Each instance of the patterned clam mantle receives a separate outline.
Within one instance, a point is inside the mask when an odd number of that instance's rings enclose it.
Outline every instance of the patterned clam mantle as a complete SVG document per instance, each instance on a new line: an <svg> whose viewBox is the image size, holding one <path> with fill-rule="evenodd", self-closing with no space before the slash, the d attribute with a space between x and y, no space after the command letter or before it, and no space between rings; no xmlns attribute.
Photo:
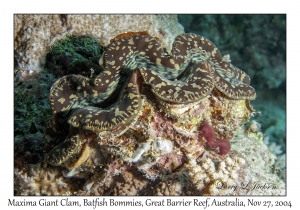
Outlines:
<svg viewBox="0 0 300 210"><path fill-rule="evenodd" d="M135 33L131 32L122 34L115 38L106 49L101 60L104 70L94 80L78 75L67 75L55 82L50 91L50 99L51 109L54 115L46 132L45 138L46 144L55 137L58 145L47 150L46 162L52 165L61 165L80 150L86 150L82 145L83 131L90 131L98 135L100 140L107 137L117 137L125 133L136 121L141 111L143 104L143 97L141 93L141 86L148 86L159 103L180 107L198 102L207 97L215 88L229 98L240 100L253 100L256 96L255 90L250 85L250 78L246 73L231 64L229 56L223 57L215 45L204 37L194 34L184 34L177 36L174 42L171 54L165 52L156 38L150 36L143 32ZM109 107L104 109L96 106L109 98L115 92L121 78L121 71L126 71L129 76L119 95L117 102ZM66 139L60 139L59 135L67 123L71 125ZM78 160L76 164L80 162L85 160Z"/></svg>

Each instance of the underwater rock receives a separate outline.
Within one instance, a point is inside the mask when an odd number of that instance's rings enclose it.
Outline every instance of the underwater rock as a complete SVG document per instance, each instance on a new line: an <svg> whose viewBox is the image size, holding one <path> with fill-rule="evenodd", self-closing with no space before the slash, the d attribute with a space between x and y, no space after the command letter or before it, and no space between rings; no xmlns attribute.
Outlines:
<svg viewBox="0 0 300 210"><path fill-rule="evenodd" d="M127 31L147 31L154 36L158 37L162 42L165 48L170 49L175 36L183 32L183 28L177 21L176 15L140 15L136 14L132 15L104 15L92 14L88 15L68 14L46 15L34 14L16 14L14 17L14 53L16 64L20 69L27 70L38 71L42 70L46 60L46 55L54 44L69 35L87 36L95 39L104 45L108 45L111 38L116 37L117 35Z"/></svg>

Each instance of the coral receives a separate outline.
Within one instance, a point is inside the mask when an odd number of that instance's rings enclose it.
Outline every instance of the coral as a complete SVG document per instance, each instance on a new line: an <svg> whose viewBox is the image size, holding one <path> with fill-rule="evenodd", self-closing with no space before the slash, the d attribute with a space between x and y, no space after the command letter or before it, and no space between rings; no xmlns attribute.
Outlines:
<svg viewBox="0 0 300 210"><path fill-rule="evenodd" d="M179 170L157 177L155 181L145 178L144 173L132 169L137 166L122 163L119 159L114 160L108 167L106 171L101 169L97 171L91 176L83 176L88 178L83 186L84 179L78 178L67 178L63 176L62 167L51 167L34 169L30 168L30 173L25 170L19 171L15 170L16 181L15 185L21 190L15 194L32 195L50 195L61 190L60 194L69 194L69 188L72 195L174 195L285 195L285 187L283 182L275 174L270 172L274 163L274 156L268 150L266 145L255 135L250 135L242 128L237 131L232 141L232 150L224 157L215 154L207 151L200 156L197 160L193 159L182 164ZM262 187L264 183L276 188L266 189L257 187L260 183ZM46 184L42 194L41 182L53 184ZM42 180L47 175L50 179ZM245 157L242 153L246 153Z"/></svg>
<svg viewBox="0 0 300 210"><path fill-rule="evenodd" d="M113 189L113 195L127 195L125 196L132 195L138 195L139 191L141 191L147 184L147 180L145 179L140 179L137 177L132 173L127 171L121 175L115 178L114 184L115 182L115 186Z"/></svg>
<svg viewBox="0 0 300 210"><path fill-rule="evenodd" d="M176 180L169 179L160 182L154 187L153 187L146 192L146 195L166 196L171 196L188 195L184 192L186 192L185 187L186 186Z"/></svg>
<svg viewBox="0 0 300 210"><path fill-rule="evenodd" d="M222 160L217 160L213 157L206 157L198 163L192 162L192 161L188 164L186 169L191 177L191 181L198 191L200 191L202 195L247 195L251 188L244 188L244 184L251 184L251 173L249 169L248 165L244 158L238 153L234 151L235 152L230 152L226 158ZM219 164L214 164L217 162Z"/></svg>
<svg viewBox="0 0 300 210"><path fill-rule="evenodd" d="M24 195L28 196L37 195L69 195L75 191L77 187L72 184L75 184L73 181L62 176L61 170L58 168L51 168L43 169L39 163L29 168L29 170L21 170L15 169L15 179L23 181L16 182L15 193L17 195ZM76 183L81 183L77 181ZM82 184L77 185L81 186Z"/></svg>
<svg viewBox="0 0 300 210"><path fill-rule="evenodd" d="M266 183L269 188L263 187L258 187L253 189L248 193L251 195L285 195L285 184L274 172L275 162L276 156L270 152L267 146L263 140L263 135L260 130L249 131L249 128L245 133L245 128L241 127L241 128L237 130L235 135L231 142L231 149L236 151L242 154L249 165L249 168L251 171L252 182L258 185L263 185ZM244 146L247 145L247 147Z"/></svg>
<svg viewBox="0 0 300 210"><path fill-rule="evenodd" d="M148 185L149 187L149 180L145 179L142 175L134 171L128 170L114 176L102 175L98 174L102 179L98 182L93 183L92 187L85 190L79 191L75 194L83 196L92 195L92 196L99 195L108 195L121 196L138 195L142 195L142 194L144 190Z"/></svg>

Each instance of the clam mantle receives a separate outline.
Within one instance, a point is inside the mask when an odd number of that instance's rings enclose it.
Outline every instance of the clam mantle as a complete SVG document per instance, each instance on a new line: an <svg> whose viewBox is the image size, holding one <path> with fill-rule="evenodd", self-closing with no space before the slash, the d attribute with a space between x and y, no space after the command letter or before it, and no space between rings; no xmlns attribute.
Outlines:
<svg viewBox="0 0 300 210"><path fill-rule="evenodd" d="M256 95L254 88L250 86L250 78L246 73L231 64L229 55L222 56L214 44L205 38L195 34L183 34L176 37L170 54L164 51L157 39L144 32L122 34L114 38L103 54L100 62L104 70L94 78L90 78L79 75L67 75L57 80L51 88L49 99L53 116L45 133L45 149L46 153L45 162L51 165L64 167L64 177L82 177L93 176L84 186L88 190L102 182L109 176L114 176L126 171L137 170L145 178L153 181L161 178L166 174L189 172L193 166L208 158L215 161L223 161L232 156L237 156L236 152L220 152L218 147L214 147L208 143L202 134L202 125L211 126L215 132L214 139L231 139L234 133L243 123L247 122L254 111L249 103ZM115 103L108 105L102 105L116 95ZM121 91L117 88L123 81L124 85Z"/></svg>

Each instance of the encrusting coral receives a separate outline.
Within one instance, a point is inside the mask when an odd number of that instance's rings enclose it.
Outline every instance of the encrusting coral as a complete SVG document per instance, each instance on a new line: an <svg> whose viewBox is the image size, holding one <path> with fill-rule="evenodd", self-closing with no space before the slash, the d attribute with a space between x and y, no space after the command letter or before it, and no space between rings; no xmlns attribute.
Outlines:
<svg viewBox="0 0 300 210"><path fill-rule="evenodd" d="M255 113L248 100L255 100L256 92L250 85L250 77L240 69L232 65L229 56L222 56L214 44L205 38L194 34L182 34L175 39L171 53L167 53L156 38L145 32L131 32L122 34L113 39L104 52L100 60L103 70L100 74L90 78L80 75L71 74L59 78L51 88L49 100L53 115L45 132L45 157L38 172L21 169L14 172L19 181L15 184L25 190L16 193L24 195L148 195L245 195L250 193L249 189L243 189L241 183L252 185L251 171L245 158L238 152L233 150L230 142L235 132ZM45 185L49 185L56 189L48 188L46 190L39 187L40 177L46 174L52 174ZM235 191L224 185L237 186ZM53 177L62 184L54 183ZM77 180L73 184L70 180Z"/></svg>

